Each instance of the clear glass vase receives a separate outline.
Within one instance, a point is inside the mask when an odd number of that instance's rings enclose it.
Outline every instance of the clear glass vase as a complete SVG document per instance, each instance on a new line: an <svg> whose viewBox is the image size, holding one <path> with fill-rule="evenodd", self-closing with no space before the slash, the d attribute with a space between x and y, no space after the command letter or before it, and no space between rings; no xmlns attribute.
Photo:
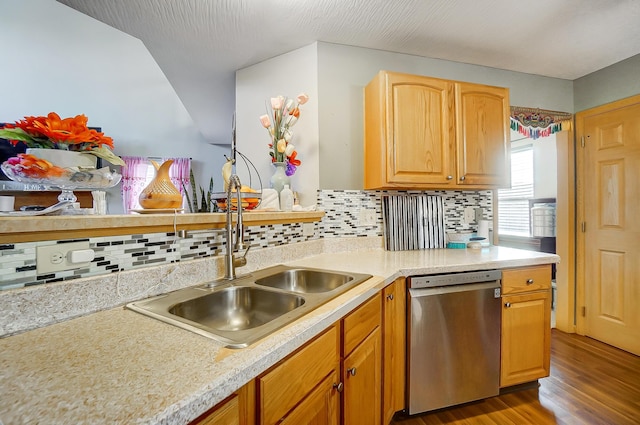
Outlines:
<svg viewBox="0 0 640 425"><path fill-rule="evenodd" d="M274 172L270 179L270 186L274 189L280 194L285 185L289 185L291 187L290 181L290 177L286 175L286 162L275 162L271 164L276 168Z"/></svg>

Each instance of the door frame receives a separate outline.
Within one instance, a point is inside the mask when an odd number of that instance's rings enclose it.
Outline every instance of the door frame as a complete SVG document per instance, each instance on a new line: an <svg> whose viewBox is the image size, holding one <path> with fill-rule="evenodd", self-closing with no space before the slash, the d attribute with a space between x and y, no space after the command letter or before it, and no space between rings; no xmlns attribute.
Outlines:
<svg viewBox="0 0 640 425"><path fill-rule="evenodd" d="M568 333L576 333L576 302L577 298L576 271L577 262L576 251L576 152L575 133L572 125L568 130L556 133L557 171L556 216L556 253L562 259L556 267L556 281L555 328Z"/></svg>

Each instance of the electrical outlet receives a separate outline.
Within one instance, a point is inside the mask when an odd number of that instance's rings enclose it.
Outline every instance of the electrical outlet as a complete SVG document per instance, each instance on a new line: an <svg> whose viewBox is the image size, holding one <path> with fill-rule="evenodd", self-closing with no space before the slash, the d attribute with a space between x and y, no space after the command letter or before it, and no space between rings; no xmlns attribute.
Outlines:
<svg viewBox="0 0 640 425"><path fill-rule="evenodd" d="M75 251L82 251L89 250L89 241L81 241L83 242L63 243L36 247L36 270L38 275L60 271L78 269L89 265L91 261L76 263L72 263L68 254Z"/></svg>
<svg viewBox="0 0 640 425"><path fill-rule="evenodd" d="M377 215L375 210L369 209L361 209L359 215L359 224L362 226L369 226L376 225L377 221Z"/></svg>
<svg viewBox="0 0 640 425"><path fill-rule="evenodd" d="M475 208L471 206L467 207L465 207L464 212L464 216L463 218L465 223L467 224L475 222L476 214Z"/></svg>
<svg viewBox="0 0 640 425"><path fill-rule="evenodd" d="M302 228L303 232L303 236L308 236L306 237L313 236L314 236L314 223L303 223Z"/></svg>

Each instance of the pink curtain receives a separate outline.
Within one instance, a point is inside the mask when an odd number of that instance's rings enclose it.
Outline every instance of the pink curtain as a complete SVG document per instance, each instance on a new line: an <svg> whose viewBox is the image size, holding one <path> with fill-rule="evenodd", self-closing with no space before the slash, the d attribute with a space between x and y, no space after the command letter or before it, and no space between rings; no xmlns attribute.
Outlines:
<svg viewBox="0 0 640 425"><path fill-rule="evenodd" d="M138 199L140 194L149 183L155 174L148 169L153 166L147 157L132 157L123 156L122 158L126 164L121 171L122 175L121 192L122 192L124 213L127 214L132 210L141 209ZM174 161L170 168L169 173L172 182L183 196L183 209L186 205L186 198L183 193L185 189L191 194L190 174L191 158L163 158L159 160L160 165L167 160L172 159Z"/></svg>
<svg viewBox="0 0 640 425"><path fill-rule="evenodd" d="M169 173L172 182L183 196L183 208L187 208L186 210L188 213L188 205L186 205L185 189L190 197L191 195L190 172L191 162L190 158L163 158L163 161L173 159L174 161L170 168Z"/></svg>
<svg viewBox="0 0 640 425"><path fill-rule="evenodd" d="M127 214L132 210L141 208L138 201L139 195L148 183L147 180L147 170L149 163L146 157L133 157L123 156L122 158L126 165L121 168L122 179L121 180L121 191L123 199L123 205L124 213Z"/></svg>

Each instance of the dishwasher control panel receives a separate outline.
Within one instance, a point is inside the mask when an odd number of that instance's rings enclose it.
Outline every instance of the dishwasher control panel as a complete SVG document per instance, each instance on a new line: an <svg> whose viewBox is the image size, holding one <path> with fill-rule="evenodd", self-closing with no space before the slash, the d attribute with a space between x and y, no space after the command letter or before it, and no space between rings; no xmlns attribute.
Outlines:
<svg viewBox="0 0 640 425"><path fill-rule="evenodd" d="M409 277L409 287L413 289L418 288L429 288L443 286L477 283L490 282L501 280L502 274L501 270L486 270L484 271L477 271L456 273L416 276Z"/></svg>

